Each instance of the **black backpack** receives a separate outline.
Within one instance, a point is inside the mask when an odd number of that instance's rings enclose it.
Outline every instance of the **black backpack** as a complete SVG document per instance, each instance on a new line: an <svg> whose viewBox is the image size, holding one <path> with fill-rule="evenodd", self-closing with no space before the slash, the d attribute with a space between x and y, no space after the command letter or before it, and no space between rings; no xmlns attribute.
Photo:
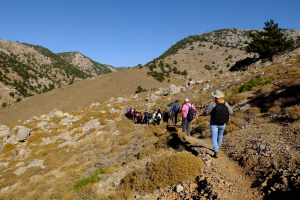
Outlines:
<svg viewBox="0 0 300 200"><path fill-rule="evenodd" d="M225 101L224 103L220 103L216 101L216 105L212 111L212 120L216 123L223 124L228 122L229 120L229 113L228 108L225 104Z"/></svg>
<svg viewBox="0 0 300 200"><path fill-rule="evenodd" d="M149 112L148 115L148 119L152 119L152 113Z"/></svg>
<svg viewBox="0 0 300 200"><path fill-rule="evenodd" d="M177 102L177 104L175 104L172 111L174 112L178 112L180 108L180 106Z"/></svg>

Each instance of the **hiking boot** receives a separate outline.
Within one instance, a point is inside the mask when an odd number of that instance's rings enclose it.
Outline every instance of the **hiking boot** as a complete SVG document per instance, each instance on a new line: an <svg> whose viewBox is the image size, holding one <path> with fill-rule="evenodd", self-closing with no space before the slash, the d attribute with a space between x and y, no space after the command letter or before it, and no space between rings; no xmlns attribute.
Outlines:
<svg viewBox="0 0 300 200"><path fill-rule="evenodd" d="M218 158L219 156L218 152L215 152L213 156L214 158Z"/></svg>

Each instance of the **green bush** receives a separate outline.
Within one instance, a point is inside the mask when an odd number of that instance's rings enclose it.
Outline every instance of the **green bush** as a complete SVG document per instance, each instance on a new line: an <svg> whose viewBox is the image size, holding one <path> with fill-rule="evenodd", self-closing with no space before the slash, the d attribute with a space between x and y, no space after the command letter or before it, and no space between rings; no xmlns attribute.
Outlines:
<svg viewBox="0 0 300 200"><path fill-rule="evenodd" d="M7 105L7 103L5 102L2 103L2 108L5 108Z"/></svg>
<svg viewBox="0 0 300 200"><path fill-rule="evenodd" d="M21 100L21 98L17 98L16 101L16 102L20 102Z"/></svg>
<svg viewBox="0 0 300 200"><path fill-rule="evenodd" d="M82 188L86 185L90 183L94 183L101 180L100 179L98 176L100 174L105 174L106 172L106 170L102 168L97 171L91 176L90 177L81 179L75 182L74 186L73 184L73 188L76 192L77 191Z"/></svg>
<svg viewBox="0 0 300 200"><path fill-rule="evenodd" d="M204 69L205 67L207 70L211 70L212 69L209 65L205 65Z"/></svg>
<svg viewBox="0 0 300 200"><path fill-rule="evenodd" d="M274 80L270 79L266 79L264 82L260 76L258 78L254 80L253 78L249 81L244 83L243 85L238 88L238 93L242 93L250 90L254 87L258 86L259 85L266 85L272 82Z"/></svg>
<svg viewBox="0 0 300 200"><path fill-rule="evenodd" d="M14 92L10 92L9 94L13 99L15 94Z"/></svg>

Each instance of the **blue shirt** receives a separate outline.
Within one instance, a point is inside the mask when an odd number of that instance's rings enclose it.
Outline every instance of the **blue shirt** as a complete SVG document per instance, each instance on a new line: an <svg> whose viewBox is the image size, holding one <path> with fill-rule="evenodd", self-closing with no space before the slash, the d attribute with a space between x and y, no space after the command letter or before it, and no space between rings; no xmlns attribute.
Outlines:
<svg viewBox="0 0 300 200"><path fill-rule="evenodd" d="M171 106L170 111L171 113L173 109L174 108L175 104L179 104L177 103L175 103ZM180 110L180 104L179 106L178 113Z"/></svg>

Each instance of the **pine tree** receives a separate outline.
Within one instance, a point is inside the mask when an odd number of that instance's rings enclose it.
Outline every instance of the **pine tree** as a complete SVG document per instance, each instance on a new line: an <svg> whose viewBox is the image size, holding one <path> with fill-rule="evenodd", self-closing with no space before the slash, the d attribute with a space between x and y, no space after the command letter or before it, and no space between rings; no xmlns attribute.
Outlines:
<svg viewBox="0 0 300 200"><path fill-rule="evenodd" d="M278 28L278 24L274 24L274 23L275 22L272 20L265 22L265 26L263 29L266 31L257 31L254 33L250 33L249 35L252 39L252 40L246 48L245 46L245 50L249 53L251 52L258 53L262 59L268 59L272 62L273 57L276 53L283 52L290 50L294 50L293 40L287 40L287 39L281 32L282 29Z"/></svg>

